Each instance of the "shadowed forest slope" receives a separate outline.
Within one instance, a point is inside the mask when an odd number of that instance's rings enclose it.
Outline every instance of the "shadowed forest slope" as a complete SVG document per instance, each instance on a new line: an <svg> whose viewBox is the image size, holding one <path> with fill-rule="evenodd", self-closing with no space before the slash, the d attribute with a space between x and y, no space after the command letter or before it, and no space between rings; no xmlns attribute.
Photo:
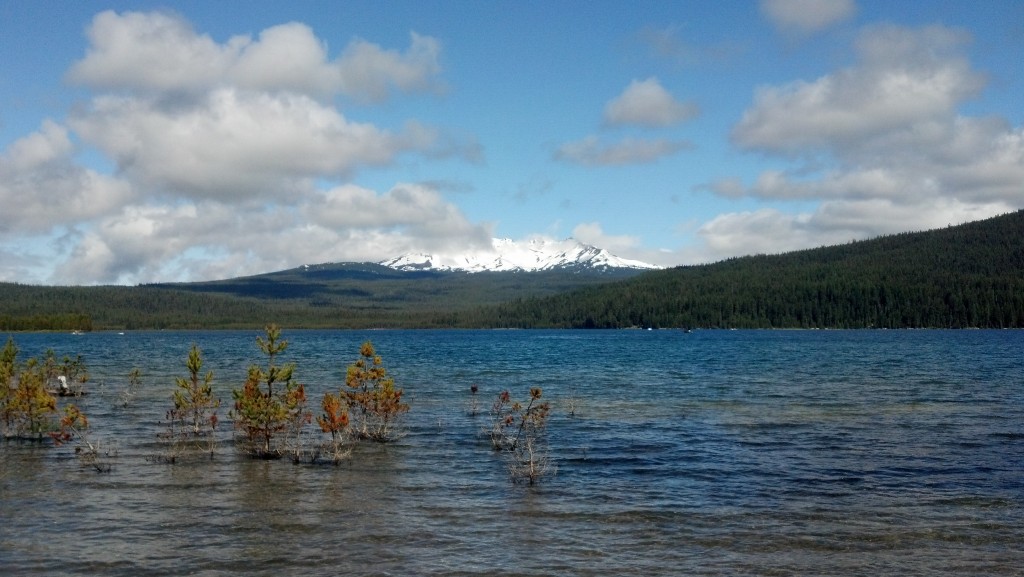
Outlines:
<svg viewBox="0 0 1024 577"><path fill-rule="evenodd" d="M1005 328L1024 326L1024 210L995 218L926 232L905 233L842 245L775 255L762 255L731 259L713 264L649 272L629 280L545 298L520 299L493 310L498 327L580 327L859 328L974 327Z"/></svg>

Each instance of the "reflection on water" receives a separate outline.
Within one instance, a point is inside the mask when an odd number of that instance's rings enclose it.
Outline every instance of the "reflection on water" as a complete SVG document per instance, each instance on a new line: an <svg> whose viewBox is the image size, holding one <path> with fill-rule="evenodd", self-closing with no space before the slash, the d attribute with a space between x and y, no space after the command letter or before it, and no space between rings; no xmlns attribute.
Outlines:
<svg viewBox="0 0 1024 577"><path fill-rule="evenodd" d="M734 575L1020 574L1024 556L1024 388L1023 333L1016 331L915 331L911 332L719 331L383 331L369 332L285 331L291 359L312 398L340 386L342 370L370 337L413 405L405 437L390 446L359 446L351 459L337 467L248 460L232 451L229 431L223 429L216 457L166 465L153 458L161 450L156 436L190 343L200 344L225 407L249 363L259 359L252 332L45 334L15 335L23 355L82 353L91 371L90 395L80 399L101 443L118 442L112 471L103 475L82 467L67 448L0 441L0 573L15 575L480 575ZM484 413L499 390L542 386L555 408L550 429L557 474L535 487L513 486L482 432L487 417L468 415L469 385L478 384ZM144 385L126 408L116 404L132 367L142 368ZM566 409L570 395L579 399L575 418Z"/></svg>

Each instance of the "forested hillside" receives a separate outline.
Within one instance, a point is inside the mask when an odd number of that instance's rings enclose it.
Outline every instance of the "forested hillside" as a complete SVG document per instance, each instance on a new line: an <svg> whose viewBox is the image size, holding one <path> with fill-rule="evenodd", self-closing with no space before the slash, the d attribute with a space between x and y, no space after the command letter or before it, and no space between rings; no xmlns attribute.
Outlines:
<svg viewBox="0 0 1024 577"><path fill-rule="evenodd" d="M635 270L612 272L585 271L497 272L492 273L404 272L366 263L341 263L303 267L248 277L210 282L145 285L135 287L113 286L91 287L49 287L0 283L0 330L80 330L168 328L261 328L271 321L285 327L329 328L418 328L451 327L459 323L456 312L505 302L519 295L548 295L637 274ZM467 315L479 321L479 315Z"/></svg>
<svg viewBox="0 0 1024 577"><path fill-rule="evenodd" d="M834 328L975 327L1024 327L1024 210L988 220L921 233L906 233L843 245L777 255L737 258L706 266L684 267L648 273L630 280L541 299L521 299L495 310L497 327L706 327L739 328L825 327Z"/></svg>

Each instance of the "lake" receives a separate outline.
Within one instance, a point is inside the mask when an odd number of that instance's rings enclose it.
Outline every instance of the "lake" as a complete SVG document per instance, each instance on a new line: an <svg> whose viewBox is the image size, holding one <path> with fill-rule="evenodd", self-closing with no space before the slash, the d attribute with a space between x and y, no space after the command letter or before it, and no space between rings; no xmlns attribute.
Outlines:
<svg viewBox="0 0 1024 577"><path fill-rule="evenodd" d="M290 345L282 360L296 362L296 379L305 383L315 412L322 392L341 388L344 368L357 358L360 343L370 339L413 408L404 418L405 437L388 445L357 445L351 458L336 466L246 459L232 447L229 418L230 390L243 382L248 364L262 362L253 331L15 334L22 360L51 348L60 356L82 354L92 377L78 405L89 415L94 440L117 450L107 474L83 466L70 447L0 440L0 573L14 575L944 575L1022 575L1024 552L1024 331L283 331ZM164 450L158 438L176 376L186 376L185 359L191 343L199 344L223 403L217 455L168 465L153 458ZM536 385L553 405L547 436L556 472L533 486L512 483L501 455L490 449L487 409L504 388L523 400ZM122 398L130 369L142 369L143 384L125 407ZM476 384L483 414L470 415L470 387Z"/></svg>

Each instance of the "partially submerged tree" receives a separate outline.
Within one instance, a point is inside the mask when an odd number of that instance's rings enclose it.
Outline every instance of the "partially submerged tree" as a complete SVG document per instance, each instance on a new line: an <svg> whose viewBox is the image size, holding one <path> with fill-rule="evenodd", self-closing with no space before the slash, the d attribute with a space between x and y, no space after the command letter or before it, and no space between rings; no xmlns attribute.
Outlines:
<svg viewBox="0 0 1024 577"><path fill-rule="evenodd" d="M12 337L9 337L4 347L0 352L0 432L6 433L11 424L11 416L9 402L12 396L16 369L16 358L19 351Z"/></svg>
<svg viewBox="0 0 1024 577"><path fill-rule="evenodd" d="M388 376L381 356L377 355L371 341L365 341L360 348L360 358L347 367L345 383L347 387L341 394L347 402L354 434L359 438L381 442L393 440L396 435L396 425L400 416L409 410L409 405L402 402L403 390L395 387L394 379Z"/></svg>
<svg viewBox="0 0 1024 577"><path fill-rule="evenodd" d="M75 404L69 404L64 409L59 422L59 428L50 434L57 445L72 442L76 442L75 452L83 463L93 468L98 472L110 472L112 465L102 457L113 457L114 453L110 451L101 452L99 445L91 440L89 433L89 423L87 418Z"/></svg>
<svg viewBox="0 0 1024 577"><path fill-rule="evenodd" d="M257 344L267 357L267 365L265 369L257 365L250 365L244 387L232 391L235 402L231 415L236 429L243 434L242 442L244 450L252 456L260 458L278 458L287 451L287 446L277 441L277 436L287 432L301 432L301 426L310 421L310 415L305 406L305 395L304 386L293 381L294 364L278 365L276 358L287 348L288 342L280 339L280 328L273 324L266 327L266 339L257 336ZM286 435L286 441L301 442L301 435ZM294 446L292 452L297 455L301 452L301 446Z"/></svg>
<svg viewBox="0 0 1024 577"><path fill-rule="evenodd" d="M492 408L493 421L489 434L495 450L503 451L507 455L510 475L514 482L525 482L533 486L542 477L553 471L547 447L546 428L551 406L546 402L540 402L543 390L539 387L531 387L530 392L530 400L525 406L513 399L508 390L501 392Z"/></svg>
<svg viewBox="0 0 1024 577"><path fill-rule="evenodd" d="M137 393L142 383L142 373L140 368L136 367L129 372L127 385L124 390L119 394L118 403L122 408L127 408Z"/></svg>
<svg viewBox="0 0 1024 577"><path fill-rule="evenodd" d="M328 392L323 397L321 405L323 412L317 419L317 423L320 427L321 431L330 435L329 442L321 448L327 455L331 462L336 464L351 453L346 442L349 435L349 415L348 408L341 396Z"/></svg>
<svg viewBox="0 0 1024 577"><path fill-rule="evenodd" d="M78 355L74 358L66 355L58 362L56 354L52 349L48 349L45 353L42 364L45 384L48 388L53 388L60 396L81 396L84 392L84 385L89 379L88 369L81 355Z"/></svg>
<svg viewBox="0 0 1024 577"><path fill-rule="evenodd" d="M5 411L13 436L24 439L40 440L57 428L56 418L57 404L55 395L49 391L46 385L46 371L34 358L29 360L17 373L17 387L9 391Z"/></svg>
<svg viewBox="0 0 1024 577"><path fill-rule="evenodd" d="M218 422L217 410L222 402L212 394L213 371L208 371L205 375L201 375L203 363L201 351L195 343L190 348L185 365L189 373L188 378L176 377L173 395L173 407L167 412L169 451L168 460L172 462L181 454L191 448L207 451L212 459L215 447L215 433Z"/></svg>

